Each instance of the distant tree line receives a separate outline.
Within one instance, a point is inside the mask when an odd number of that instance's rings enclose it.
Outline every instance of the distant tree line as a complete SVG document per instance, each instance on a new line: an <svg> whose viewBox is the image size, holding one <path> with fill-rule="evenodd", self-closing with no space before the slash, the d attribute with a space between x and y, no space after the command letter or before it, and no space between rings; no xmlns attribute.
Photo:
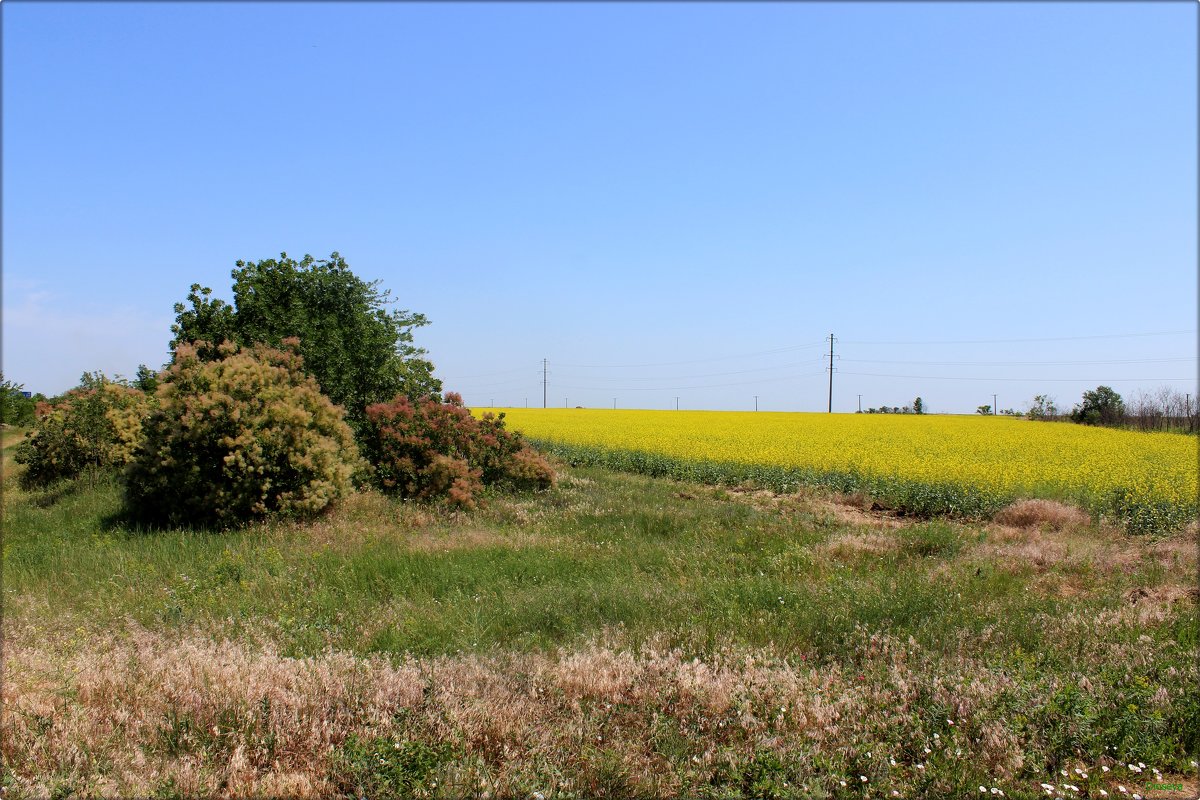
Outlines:
<svg viewBox="0 0 1200 800"><path fill-rule="evenodd" d="M878 414L925 414L925 405L923 399L918 396L913 400L911 404L900 407L889 407L885 406L868 408L864 411L859 411L855 413Z"/></svg>
<svg viewBox="0 0 1200 800"><path fill-rule="evenodd" d="M1083 393L1080 401L1069 410L1060 409L1054 397L1047 394L1036 395L1025 411L1008 408L996 410L989 404L977 406L976 414L987 416L996 414L1042 421L1065 421L1096 426L1118 427L1144 431L1172 431L1194 433L1200 430L1200 411L1196 398L1169 387L1162 387L1152 392L1141 390L1128 402L1110 386L1099 386ZM924 400L918 396L909 405L872 407L855 413L867 414L926 414Z"/></svg>
<svg viewBox="0 0 1200 800"><path fill-rule="evenodd" d="M1060 410L1051 395L1037 395L1025 413L1029 419L1048 421L1067 421L1089 425L1126 428L1145 431L1176 431L1193 433L1200 429L1200 419L1196 399L1170 387L1162 387L1152 392L1140 390L1128 404L1121 395L1107 385L1083 392L1081 401L1069 411Z"/></svg>

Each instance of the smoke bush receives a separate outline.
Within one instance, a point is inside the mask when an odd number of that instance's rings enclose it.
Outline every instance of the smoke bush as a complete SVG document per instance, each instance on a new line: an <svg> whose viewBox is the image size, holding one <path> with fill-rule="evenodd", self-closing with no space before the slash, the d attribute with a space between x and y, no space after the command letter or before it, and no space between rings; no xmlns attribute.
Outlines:
<svg viewBox="0 0 1200 800"><path fill-rule="evenodd" d="M230 524L272 515L311 515L351 492L351 478L360 460L342 409L322 394L315 380L306 374L294 338L278 350L261 344L245 350L231 343L220 346L220 360L203 361L196 351L206 343L180 344L158 388L159 409L145 423L145 439L126 473L126 499L133 515L155 523Z"/></svg>
<svg viewBox="0 0 1200 800"><path fill-rule="evenodd" d="M21 481L28 487L45 486L58 480L76 477L87 468L123 467L130 460L141 438L143 421L152 408L152 400L143 392L98 374L85 376L84 384L70 391L54 404L38 403L34 432L18 449L14 460L27 466Z"/></svg>
<svg viewBox="0 0 1200 800"><path fill-rule="evenodd" d="M450 504L471 508L484 485L501 485L519 489L541 489L553 486L554 474L548 462L528 445L519 435L505 429L503 415L485 414L482 419L474 418L457 393L447 393L443 402L433 396L415 400L399 395L391 402L368 406L367 456L375 468L375 478L381 489L407 497L422 499L445 497Z"/></svg>

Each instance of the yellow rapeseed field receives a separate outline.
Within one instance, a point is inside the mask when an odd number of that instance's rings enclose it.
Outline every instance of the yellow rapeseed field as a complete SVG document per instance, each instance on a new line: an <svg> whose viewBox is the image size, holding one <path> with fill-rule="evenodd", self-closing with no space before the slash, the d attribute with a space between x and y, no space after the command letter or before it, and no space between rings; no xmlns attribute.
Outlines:
<svg viewBox="0 0 1200 800"><path fill-rule="evenodd" d="M1072 498L1090 507L1101 508L1117 489L1138 504L1167 503L1178 508L1195 508L1197 493L1197 439L1182 434L1149 433L999 417L922 415L863 415L791 413L566 409L504 409L509 427L534 439L570 445L650 453L688 461L733 463L836 472L854 471L863 475L935 484L956 484L994 497L1045 496Z"/></svg>

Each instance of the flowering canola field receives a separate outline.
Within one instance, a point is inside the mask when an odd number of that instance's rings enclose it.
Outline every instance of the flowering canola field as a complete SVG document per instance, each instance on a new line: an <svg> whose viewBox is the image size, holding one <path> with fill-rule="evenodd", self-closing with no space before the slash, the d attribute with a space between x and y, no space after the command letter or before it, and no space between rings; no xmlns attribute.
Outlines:
<svg viewBox="0 0 1200 800"><path fill-rule="evenodd" d="M746 479L773 476L785 484L789 475L799 482L830 485L843 490L865 490L899 499L901 506L928 501L934 487L933 504L949 504L948 511L989 511L1017 497L1047 497L1071 500L1097 513L1123 517L1148 530L1195 517L1197 497L1198 439L1180 434L1139 432L999 417L923 415L842 415L795 413L566 409L504 409L508 426L566 457L589 455L588 463L621 460L646 471L692 477L696 467L707 466L709 475Z"/></svg>

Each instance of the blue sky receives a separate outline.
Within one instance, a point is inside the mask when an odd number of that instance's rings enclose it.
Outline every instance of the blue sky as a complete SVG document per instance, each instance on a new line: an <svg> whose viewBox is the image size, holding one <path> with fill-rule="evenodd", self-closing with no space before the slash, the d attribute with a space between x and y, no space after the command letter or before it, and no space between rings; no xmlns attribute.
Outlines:
<svg viewBox="0 0 1200 800"><path fill-rule="evenodd" d="M38 3L3 3L3 368L6 377L51 394L73 386L84 369L131 375L139 363L164 363L174 303L197 281L228 298L235 260L339 251L361 278L380 279L400 303L433 321L416 334L447 384L474 405L541 403L543 358L550 360L550 405L713 408L824 410L828 387L820 354L837 335L834 409L906 404L919 394L933 411L969 412L984 402L1019 408L1044 392L1070 407L1085 389L1107 382L1126 395L1167 385L1195 394L1197 341L1197 7L1196 3L792 4Z"/></svg>

